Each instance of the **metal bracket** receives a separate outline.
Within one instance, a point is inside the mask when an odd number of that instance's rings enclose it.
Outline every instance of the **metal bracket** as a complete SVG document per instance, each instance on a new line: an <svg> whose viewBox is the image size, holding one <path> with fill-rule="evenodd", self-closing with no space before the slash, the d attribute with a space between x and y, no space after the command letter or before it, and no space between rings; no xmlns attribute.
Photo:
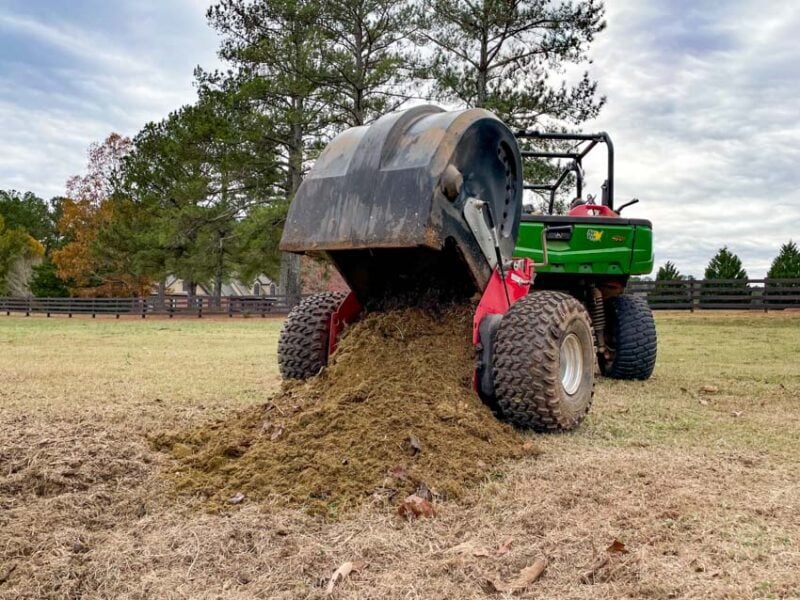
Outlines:
<svg viewBox="0 0 800 600"><path fill-rule="evenodd" d="M464 217L472 232L481 250L493 270L497 267L497 257L496 248L498 244L495 229L489 226L484 216L484 211L486 208L486 202L474 197L470 197L466 199L463 211Z"/></svg>

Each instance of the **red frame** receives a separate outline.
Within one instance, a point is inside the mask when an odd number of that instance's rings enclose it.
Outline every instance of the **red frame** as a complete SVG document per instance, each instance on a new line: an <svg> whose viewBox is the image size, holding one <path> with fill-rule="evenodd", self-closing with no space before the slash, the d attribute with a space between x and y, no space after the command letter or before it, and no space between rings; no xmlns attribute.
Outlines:
<svg viewBox="0 0 800 600"><path fill-rule="evenodd" d="M477 307L473 321L473 345L480 343L479 326L484 317L489 314L505 314L515 302L528 294L533 280L534 272L533 260L522 258L514 261L511 267L505 271L505 287L498 268L495 269Z"/></svg>

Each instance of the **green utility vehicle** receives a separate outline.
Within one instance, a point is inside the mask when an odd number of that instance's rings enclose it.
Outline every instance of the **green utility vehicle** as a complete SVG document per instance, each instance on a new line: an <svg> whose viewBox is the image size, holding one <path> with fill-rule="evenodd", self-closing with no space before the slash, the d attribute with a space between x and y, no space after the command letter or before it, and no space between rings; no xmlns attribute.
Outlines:
<svg viewBox="0 0 800 600"><path fill-rule="evenodd" d="M524 188L549 195L548 214L532 214L530 210L523 212L514 253L516 257L527 257L537 263L534 289L561 290L581 299L591 314L600 366L606 376L625 379L647 379L651 375L656 359L656 332L651 312L644 300L622 295L630 276L651 274L654 262L652 226L649 220L622 218L620 212L639 201L635 199L615 209L614 188L614 146L608 134L572 134L520 131L515 134L522 144L535 146L537 141L556 141L571 146L569 151L537 149L521 151L523 160L550 159L565 159L570 162L553 183L525 183ZM602 185L600 203L595 203L596 197L584 196L584 158L598 146L605 146L607 153L607 177ZM555 215L556 199L566 182L574 182L575 192L567 215Z"/></svg>

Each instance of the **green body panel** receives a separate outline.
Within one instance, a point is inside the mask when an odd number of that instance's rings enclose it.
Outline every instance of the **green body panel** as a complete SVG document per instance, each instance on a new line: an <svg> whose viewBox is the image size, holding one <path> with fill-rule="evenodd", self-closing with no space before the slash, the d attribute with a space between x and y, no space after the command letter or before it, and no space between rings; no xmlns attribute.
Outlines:
<svg viewBox="0 0 800 600"><path fill-rule="evenodd" d="M631 222L622 218L619 225L609 223L610 219L602 219L592 222L591 218L585 219L565 217L555 222L551 220L525 220L521 223L514 257L527 257L538 263L543 262L542 231L545 226L561 228L572 225L572 231L570 240L547 240L548 265L535 268L538 273L555 273L595 275L639 275L648 274L652 271L654 263L652 229L645 221Z"/></svg>

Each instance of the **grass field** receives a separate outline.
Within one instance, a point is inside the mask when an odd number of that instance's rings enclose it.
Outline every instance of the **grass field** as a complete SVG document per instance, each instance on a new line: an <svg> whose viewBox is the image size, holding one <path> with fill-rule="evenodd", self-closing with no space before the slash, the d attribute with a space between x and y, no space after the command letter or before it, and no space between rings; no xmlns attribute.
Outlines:
<svg viewBox="0 0 800 600"><path fill-rule="evenodd" d="M502 476L486 482L461 503L442 503L437 518L405 524L391 514L367 508L337 523L324 523L298 512L246 504L222 516L204 513L193 499L174 495L161 474L170 459L150 449L145 436L150 432L198 424L267 398L279 387L275 354L279 320L143 321L0 317L0 598L321 598L332 572L345 561L364 560L370 565L340 584L338 598L483 598L488 577L510 578L541 555L549 561L543 576L521 596L541 598L795 598L800 592L800 313L659 313L659 359L654 377L649 382L599 382L591 417L572 435L536 436L542 455L509 465ZM615 539L625 544L626 553L615 553L589 578L583 578ZM511 537L511 551L499 557L492 550ZM488 556L462 551L470 545L490 549Z"/></svg>

